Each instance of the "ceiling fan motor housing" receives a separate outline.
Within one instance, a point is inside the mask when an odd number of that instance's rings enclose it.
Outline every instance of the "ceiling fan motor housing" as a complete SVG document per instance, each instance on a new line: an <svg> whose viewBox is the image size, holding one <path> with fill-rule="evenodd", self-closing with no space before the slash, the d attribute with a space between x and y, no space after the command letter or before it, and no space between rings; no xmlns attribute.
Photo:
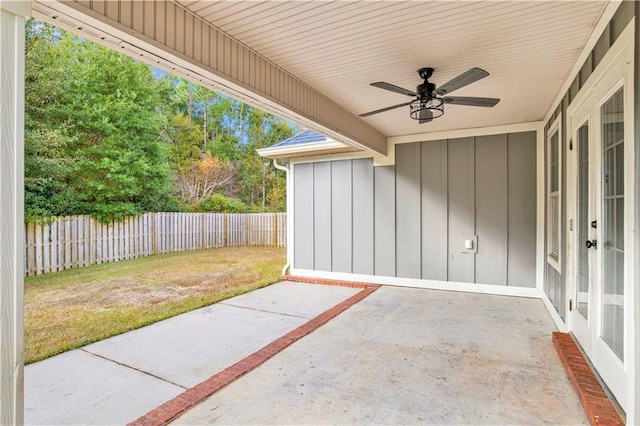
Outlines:
<svg viewBox="0 0 640 426"><path fill-rule="evenodd" d="M431 97L436 88L435 84L429 83L428 79L432 76L435 69L430 67L424 67L426 68L421 68L417 71L419 75L424 81L424 82L416 87L416 93L422 97L426 96Z"/></svg>
<svg viewBox="0 0 640 426"><path fill-rule="evenodd" d="M434 68L430 67L425 67L417 70L418 73L421 79L426 80L430 78L435 70Z"/></svg>
<svg viewBox="0 0 640 426"><path fill-rule="evenodd" d="M435 92L436 85L432 83L425 81L425 83L421 84L416 87L416 93L421 96L426 95L430 97L432 97L434 90Z"/></svg>

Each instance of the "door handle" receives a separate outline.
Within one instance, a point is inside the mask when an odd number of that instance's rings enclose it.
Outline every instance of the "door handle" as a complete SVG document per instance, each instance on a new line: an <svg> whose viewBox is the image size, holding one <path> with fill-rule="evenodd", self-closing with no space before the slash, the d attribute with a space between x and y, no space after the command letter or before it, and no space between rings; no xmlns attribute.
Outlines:
<svg viewBox="0 0 640 426"><path fill-rule="evenodd" d="M597 247L597 240L593 239L595 240L586 240L585 242L585 246L588 250L589 249L593 247L595 250Z"/></svg>

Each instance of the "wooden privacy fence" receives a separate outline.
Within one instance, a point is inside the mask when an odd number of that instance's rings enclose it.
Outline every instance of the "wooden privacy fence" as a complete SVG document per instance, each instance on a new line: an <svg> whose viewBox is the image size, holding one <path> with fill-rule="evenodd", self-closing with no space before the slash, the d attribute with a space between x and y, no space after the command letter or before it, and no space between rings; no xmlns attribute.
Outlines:
<svg viewBox="0 0 640 426"><path fill-rule="evenodd" d="M127 217L121 222L102 223L87 215L58 217L45 224L29 223L25 225L25 275L33 275L86 266L93 264L136 258L155 254L233 246L286 246L286 213L227 214L221 213L148 213L134 217Z"/></svg>

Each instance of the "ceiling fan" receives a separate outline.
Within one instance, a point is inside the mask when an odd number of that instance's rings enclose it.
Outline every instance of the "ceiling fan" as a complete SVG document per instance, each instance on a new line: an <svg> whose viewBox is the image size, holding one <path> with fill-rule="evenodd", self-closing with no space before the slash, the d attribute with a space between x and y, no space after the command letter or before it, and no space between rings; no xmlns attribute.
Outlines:
<svg viewBox="0 0 640 426"><path fill-rule="evenodd" d="M377 82L371 83L372 86L416 98L411 101L360 114L360 117L365 117L410 105L410 117L417 120L420 124L428 122L444 114L444 104L484 107L493 107L501 100L496 98L472 97L451 97L445 96L454 91L477 81L489 75L487 71L476 67L472 68L439 87L429 81L434 71L433 67L420 68L417 72L424 82L417 87L415 92L400 87L386 82Z"/></svg>

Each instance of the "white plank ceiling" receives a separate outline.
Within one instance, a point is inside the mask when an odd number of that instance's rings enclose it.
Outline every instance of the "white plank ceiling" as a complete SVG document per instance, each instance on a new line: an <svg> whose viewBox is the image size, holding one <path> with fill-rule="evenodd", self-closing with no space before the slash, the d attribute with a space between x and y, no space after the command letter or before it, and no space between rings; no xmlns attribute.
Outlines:
<svg viewBox="0 0 640 426"><path fill-rule="evenodd" d="M484 96L502 98L494 109L447 105L443 117L422 125L410 119L408 106L363 119L389 136L537 121L543 119L605 7L606 1L555 1L465 2L443 1L177 1L181 5L356 114L408 101L408 97L369 86L373 81L385 81L412 90L421 82L416 72L418 68L429 66L436 69L432 82L439 85L474 66L487 70L491 76L455 92L455 96Z"/></svg>

